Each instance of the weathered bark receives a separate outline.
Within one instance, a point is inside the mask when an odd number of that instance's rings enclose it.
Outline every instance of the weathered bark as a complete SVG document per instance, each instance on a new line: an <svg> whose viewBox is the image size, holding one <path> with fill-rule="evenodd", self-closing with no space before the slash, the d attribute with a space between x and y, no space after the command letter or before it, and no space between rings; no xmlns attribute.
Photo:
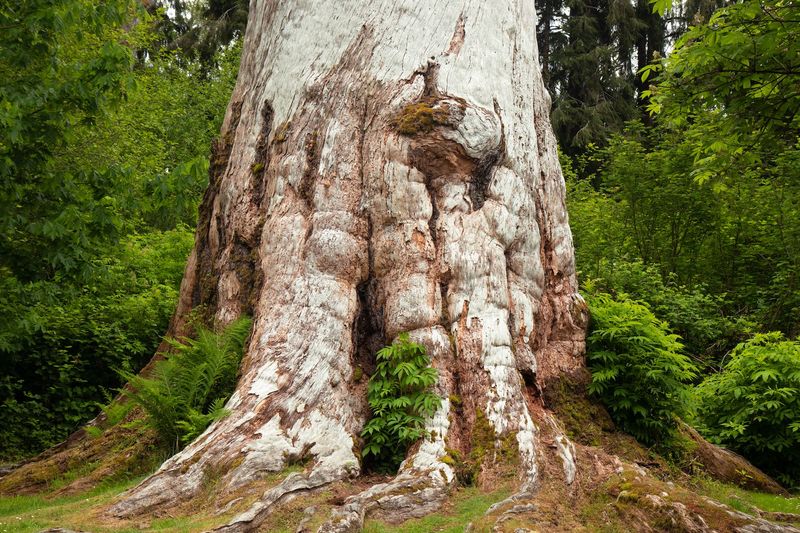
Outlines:
<svg viewBox="0 0 800 533"><path fill-rule="evenodd" d="M427 347L441 376L437 388L442 397L461 397L457 411L447 399L429 424L434 436L416 447L394 482L354 498L326 528L336 531L359 523L373 500L395 493L398 507L415 498L434 509L454 479L453 469L442 461L446 447L466 452L478 417L487 419L498 441L512 439L518 448L522 491L531 491L537 479L537 430L529 408L549 379L583 365L585 306L577 292L572 245L564 202L565 189L548 117L549 101L538 69L533 1L468 2L252 0L239 77L212 160L210 185L202 205L195 247L182 288L179 315L198 305L222 325L245 313L254 315L254 327L236 391L227 406L231 415L219 421L112 508L114 515L127 516L193 497L207 472L222 473L220 487L233 490L300 459L314 459L309 475L292 475L229 526L233 531L255 526L272 505L289 495L360 473L359 434L368 414L364 384L354 380L355 368L372 371L374 350L405 331ZM569 441L561 435L557 440L567 483L576 473Z"/></svg>

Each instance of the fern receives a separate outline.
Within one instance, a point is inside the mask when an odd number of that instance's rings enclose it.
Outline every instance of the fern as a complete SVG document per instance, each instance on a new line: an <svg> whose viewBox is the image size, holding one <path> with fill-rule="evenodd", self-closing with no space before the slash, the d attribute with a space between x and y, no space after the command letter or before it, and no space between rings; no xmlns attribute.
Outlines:
<svg viewBox="0 0 800 533"><path fill-rule="evenodd" d="M167 339L174 351L155 365L150 377L144 377L120 370L120 374L129 384L130 388L123 391L133 404L141 407L147 415L145 423L155 430L164 444L175 451L201 434L210 423L227 415L227 411L223 407L235 387L237 371L252 323L249 318L243 317L232 323L219 334L204 328L199 328L196 339L183 338L179 341L174 339Z"/></svg>
<svg viewBox="0 0 800 533"><path fill-rule="evenodd" d="M377 367L368 384L368 400L373 415L361 433L366 442L361 454L374 462L378 470L396 470L410 445L425 436L425 418L433 415L440 406L442 399L428 389L437 382L438 372L431 367L424 346L410 341L408 333L400 334L395 343L380 350L377 354Z"/></svg>
<svg viewBox="0 0 800 533"><path fill-rule="evenodd" d="M224 408L226 398L221 397L214 400L206 413L201 412L193 408L189 409L185 420L178 420L176 423L177 428L181 431L180 439L183 444L187 444L196 438L214 421L223 418L229 414L228 410Z"/></svg>
<svg viewBox="0 0 800 533"><path fill-rule="evenodd" d="M631 300L614 300L608 293L587 296L592 322L590 332L587 338L587 359L592 375L589 392L599 396L608 408L614 420L625 430L646 444L662 444L675 436L676 416L684 414L689 401L689 391L687 384L696 374L696 369L687 356L682 353L683 347L676 335L669 333L667 324L657 319L647 307Z"/></svg>

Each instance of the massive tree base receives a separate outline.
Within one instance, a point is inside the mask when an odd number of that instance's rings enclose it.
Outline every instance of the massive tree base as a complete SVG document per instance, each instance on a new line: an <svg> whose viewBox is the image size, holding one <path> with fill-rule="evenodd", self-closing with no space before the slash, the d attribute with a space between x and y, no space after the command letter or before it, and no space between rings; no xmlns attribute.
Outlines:
<svg viewBox="0 0 800 533"><path fill-rule="evenodd" d="M121 517L118 509L128 500L125 494L113 505L93 511L97 525L114 528L145 528L157 517L204 516L214 531L359 531L366 520L379 529L392 526L402 530L404 522L433 513L454 514L454 507L466 497L479 495L488 502L480 515L469 518L473 531L594 531L604 527L617 527L627 531L800 531L795 527L766 520L797 520L797 516L766 514L762 517L744 514L725 506L692 488L691 478L679 473L625 434L616 431L604 410L583 396L585 381L572 379L553 383L530 412L536 427L537 474L533 483L522 468L514 439L496 439L485 420L479 423L469 445L476 452L462 456L448 447L440 457L454 477L446 477L447 469L426 466L425 450L435 450L435 439L419 444L396 477L365 475L335 480L315 477L315 464L311 457L230 490L220 483L227 472L206 471L193 497L139 510ZM48 482L75 471L84 472L56 493L80 493L98 483L136 468L132 459L139 454L139 468L153 461L140 461L148 455L147 439L122 428L113 428L97 439L79 433L68 443L0 479L1 492L44 490ZM698 446L689 458L693 461L712 455L706 475L716 475L729 482L770 492L781 492L780 487L746 461L699 439ZM86 463L94 465L94 470L82 470ZM730 471L736 472L734 479L727 478ZM563 459L568 449L571 461ZM572 435L573 445L564 435Z"/></svg>

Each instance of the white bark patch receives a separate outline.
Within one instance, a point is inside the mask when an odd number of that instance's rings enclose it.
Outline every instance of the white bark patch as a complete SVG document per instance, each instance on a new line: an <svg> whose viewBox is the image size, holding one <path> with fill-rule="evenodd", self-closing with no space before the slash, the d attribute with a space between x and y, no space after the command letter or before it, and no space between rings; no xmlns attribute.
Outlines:
<svg viewBox="0 0 800 533"><path fill-rule="evenodd" d="M360 466L358 459L353 455L354 440L343 423L318 412L314 412L307 419L296 422L289 432L294 441L308 443L313 443L310 452L319 459L319 463L315 468L336 473L337 476L353 476L359 472Z"/></svg>
<svg viewBox="0 0 800 533"><path fill-rule="evenodd" d="M500 119L495 113L483 108L469 106L464 112L456 128L452 130L448 130L443 133L444 137L449 139L461 145L469 156L475 159L481 159L498 148L502 140Z"/></svg>
<svg viewBox="0 0 800 533"><path fill-rule="evenodd" d="M249 393L261 398L265 398L272 393L279 389L277 380L278 376L278 367L277 362L273 361L258 369L257 373L249 389ZM236 407L230 401L231 407Z"/></svg>
<svg viewBox="0 0 800 533"><path fill-rule="evenodd" d="M575 456L575 448L573 443L564 435L558 435L555 440L557 444L559 452L559 456L561 457L566 480L567 484L571 485L574 481L577 471L577 466Z"/></svg>
<svg viewBox="0 0 800 533"><path fill-rule="evenodd" d="M282 469L285 462L285 455L297 451L291 440L285 433L281 427L279 415L275 415L272 419L256 431L257 439L244 446L244 460L231 481L233 486L238 486L250 480L253 472L274 472Z"/></svg>

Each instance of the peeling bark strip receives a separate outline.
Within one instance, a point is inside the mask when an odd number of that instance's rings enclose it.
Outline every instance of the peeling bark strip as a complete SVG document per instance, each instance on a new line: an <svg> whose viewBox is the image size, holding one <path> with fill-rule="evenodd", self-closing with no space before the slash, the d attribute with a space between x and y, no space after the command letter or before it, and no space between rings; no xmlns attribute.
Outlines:
<svg viewBox="0 0 800 533"><path fill-rule="evenodd" d="M529 407L540 401L532 395L560 373L582 366L585 307L577 293L572 245L564 202L565 190L548 117L549 106L537 62L534 6L529 0L455 2L404 0L252 0L238 83L213 155L211 183L202 205L192 268L182 289L182 300L205 306L216 322L227 323L243 312L253 313L255 323L237 389L227 406L231 412L111 508L114 515L127 516L195 497L208 474L221 475L217 488L231 490L278 471L294 460L313 460L308 474L294 474L266 492L253 508L232 520L225 532L255 529L275 505L300 492L360 473L360 432L368 413L361 371L372 371L374 349L406 331L426 346L440 374L438 392L447 399L429 424L433 436L414 447L395 481L350 498L322 530L340 531L359 526L371 508L429 511L437 507L456 475L443 460L449 448L467 454L481 435L517 447L522 492L533 490L537 481L538 433ZM574 449L564 436L555 435L566 484L575 478Z"/></svg>

